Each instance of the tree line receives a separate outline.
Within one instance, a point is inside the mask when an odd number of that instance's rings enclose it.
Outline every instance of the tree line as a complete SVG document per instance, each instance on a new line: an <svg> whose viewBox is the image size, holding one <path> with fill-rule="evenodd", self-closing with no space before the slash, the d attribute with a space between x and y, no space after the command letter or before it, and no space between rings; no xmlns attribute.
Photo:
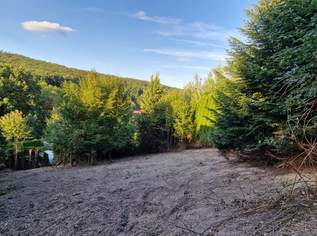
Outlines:
<svg viewBox="0 0 317 236"><path fill-rule="evenodd" d="M152 76L151 80L145 88L137 90L128 87L122 81L115 79L105 79L97 73L92 72L76 81L65 81L59 85L53 85L29 72L5 65L1 65L0 70L0 91L1 101L0 106L1 156L4 162L11 163L17 168L22 157L28 154L29 149L38 149L53 148L56 163L93 163L97 160L110 159L115 156L166 151L182 145L192 144L200 139L205 146L209 142L205 132L199 132L210 126L211 118L204 109L205 106L213 106L213 99L205 88L207 83L213 84L211 77L203 84L201 79L197 78L183 90L169 88L162 85L158 74Z"/></svg>

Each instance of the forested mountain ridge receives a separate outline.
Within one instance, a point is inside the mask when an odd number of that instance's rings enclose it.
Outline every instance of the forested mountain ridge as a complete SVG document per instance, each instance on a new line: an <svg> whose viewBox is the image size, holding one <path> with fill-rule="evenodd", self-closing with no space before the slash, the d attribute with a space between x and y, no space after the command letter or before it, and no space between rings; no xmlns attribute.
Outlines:
<svg viewBox="0 0 317 236"><path fill-rule="evenodd" d="M74 80L86 77L93 72L89 71L73 68L58 64L44 61L17 54L0 51L0 64L5 64L11 67L16 68L21 68L22 70L30 72L33 75L37 77L45 78L48 83L58 83L65 80ZM138 88L144 88L149 82L137 79L136 79L101 73L96 73L101 77L108 79L117 79L123 81L128 87L137 89Z"/></svg>

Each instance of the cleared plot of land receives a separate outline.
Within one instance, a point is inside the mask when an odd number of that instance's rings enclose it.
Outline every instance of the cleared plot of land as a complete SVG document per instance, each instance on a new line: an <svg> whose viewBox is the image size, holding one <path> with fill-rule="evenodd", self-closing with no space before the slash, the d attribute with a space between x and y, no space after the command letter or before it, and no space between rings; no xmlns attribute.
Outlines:
<svg viewBox="0 0 317 236"><path fill-rule="evenodd" d="M0 235L7 235L249 235L255 232L265 232L276 235L287 233L302 235L315 232L310 225L316 225L316 221L307 215L293 222L290 227L289 222L285 222L283 227L267 222L274 221L281 213L276 210L269 210L259 213L248 213L248 209L256 208L256 200L272 186L276 175L274 171L269 169L261 169L243 164L232 164L222 157L216 149L206 149L202 150L188 150L183 152L152 155L122 159L111 164L91 167L59 168L44 168L18 172L0 173L0 187L2 191L0 198Z"/></svg>

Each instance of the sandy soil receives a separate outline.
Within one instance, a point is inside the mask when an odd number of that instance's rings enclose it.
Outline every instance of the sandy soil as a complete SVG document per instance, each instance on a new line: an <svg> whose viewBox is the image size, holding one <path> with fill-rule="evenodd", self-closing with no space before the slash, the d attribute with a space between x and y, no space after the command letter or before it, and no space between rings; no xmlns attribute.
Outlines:
<svg viewBox="0 0 317 236"><path fill-rule="evenodd" d="M205 149L203 150L189 150L182 152L132 157L119 160L113 163L90 167L58 168L53 167L14 172L0 172L0 189L8 189L8 193L0 195L0 235L182 235L249 235L256 234L281 235L310 235L317 232L316 228L306 227L306 223L317 225L313 216L305 214L294 220L291 226L277 227L274 217L281 213L271 210L260 213L247 213L246 209L253 209L258 198L266 194L269 188L276 184L275 178L277 174L274 170L254 167L244 164L233 164L229 162L215 149ZM300 211L296 209L295 214Z"/></svg>

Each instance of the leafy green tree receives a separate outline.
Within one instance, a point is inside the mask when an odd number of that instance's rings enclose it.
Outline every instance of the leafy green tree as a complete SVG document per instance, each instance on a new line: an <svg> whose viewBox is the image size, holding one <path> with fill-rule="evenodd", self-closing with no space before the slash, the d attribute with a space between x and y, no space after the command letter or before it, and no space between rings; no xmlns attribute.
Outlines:
<svg viewBox="0 0 317 236"><path fill-rule="evenodd" d="M48 140L53 144L53 148L57 155L59 161L66 162L80 161L82 158L87 159L91 162L97 157L109 156L113 152L117 150L123 150L134 144L133 138L136 131L134 120L132 116L132 106L131 97L129 91L125 89L123 84L117 81L105 81L96 74L91 74L86 78L81 80L79 84L69 83L65 83L62 90L63 92L59 103L55 106L47 131Z"/></svg>
<svg viewBox="0 0 317 236"><path fill-rule="evenodd" d="M23 116L22 112L18 111L13 111L9 113L8 113L0 118L0 128L2 132L2 135L5 137L6 141L13 144L15 148L15 167L17 170L18 166L18 157L19 153L21 150L23 143L26 139L30 137L31 133L30 128L27 123L26 119Z"/></svg>
<svg viewBox="0 0 317 236"><path fill-rule="evenodd" d="M42 134L45 127L45 119L50 115L50 110L47 110L45 106L49 101L42 97L42 89L39 81L30 74L25 72L21 70L15 70L10 67L6 66L0 66L0 115L3 115L11 111L18 110L25 114L30 125L31 126L33 135L39 138Z"/></svg>
<svg viewBox="0 0 317 236"><path fill-rule="evenodd" d="M27 114L33 108L37 101L37 95L39 94L40 90L36 82L31 75L22 71L13 71L10 67L6 66L0 66L0 114L3 115L8 112L13 111L17 109Z"/></svg>

